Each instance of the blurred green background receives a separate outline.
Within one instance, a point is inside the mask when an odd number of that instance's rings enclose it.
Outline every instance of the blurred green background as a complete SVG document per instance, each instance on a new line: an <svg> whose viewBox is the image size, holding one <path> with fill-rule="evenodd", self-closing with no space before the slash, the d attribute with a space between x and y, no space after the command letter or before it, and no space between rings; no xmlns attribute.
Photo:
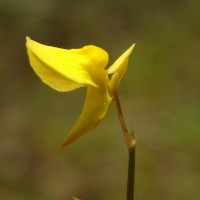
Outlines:
<svg viewBox="0 0 200 200"><path fill-rule="evenodd" d="M65 48L77 48L90 44L94 44L107 50L110 55L110 64L133 43L137 45L131 57L127 73L122 82L119 93L128 128L134 128L137 134L136 185L136 200L199 200L200 194L200 104L200 0L182 0L156 1L140 0L136 1L124 0L24 0L0 0L0 107L1 111L0 120L0 199L7 200L70 200L72 194L85 200L120 200L125 199L127 168L127 152L118 121L114 104L110 108L109 112L101 124L94 131L63 150L59 149L59 145L77 119L81 111L85 95L85 88L68 93L58 93L42 83L32 70L29 64L25 47L25 36L28 35L33 39L44 44Z"/></svg>

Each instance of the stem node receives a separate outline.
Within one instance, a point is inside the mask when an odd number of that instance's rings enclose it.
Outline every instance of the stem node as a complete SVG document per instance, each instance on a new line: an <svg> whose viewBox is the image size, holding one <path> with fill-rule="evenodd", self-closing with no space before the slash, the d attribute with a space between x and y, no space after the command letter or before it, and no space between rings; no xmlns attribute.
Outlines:
<svg viewBox="0 0 200 200"><path fill-rule="evenodd" d="M123 115L119 99L117 93L114 95L114 99L116 106L120 123L124 137L128 150L129 154L128 167L128 172L127 189L127 200L134 200L134 191L135 173L135 151L136 139L136 135L133 129L132 129L131 133L128 133L128 132Z"/></svg>

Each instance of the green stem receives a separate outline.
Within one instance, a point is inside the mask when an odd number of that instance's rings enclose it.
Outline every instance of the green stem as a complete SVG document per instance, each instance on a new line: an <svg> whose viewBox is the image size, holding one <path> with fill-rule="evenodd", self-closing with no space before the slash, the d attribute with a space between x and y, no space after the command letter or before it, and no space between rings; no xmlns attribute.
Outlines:
<svg viewBox="0 0 200 200"><path fill-rule="evenodd" d="M135 153L136 137L134 131L133 131L130 133L128 133L128 132L123 115L120 102L118 97L117 92L114 96L114 100L116 105L117 110L119 119L124 137L126 142L129 154L128 168L128 172L127 189L127 200L134 200L134 191L135 173Z"/></svg>
<svg viewBox="0 0 200 200"><path fill-rule="evenodd" d="M134 200L134 188L135 172L135 147L129 149L129 154L128 169L128 173L127 188L127 200Z"/></svg>

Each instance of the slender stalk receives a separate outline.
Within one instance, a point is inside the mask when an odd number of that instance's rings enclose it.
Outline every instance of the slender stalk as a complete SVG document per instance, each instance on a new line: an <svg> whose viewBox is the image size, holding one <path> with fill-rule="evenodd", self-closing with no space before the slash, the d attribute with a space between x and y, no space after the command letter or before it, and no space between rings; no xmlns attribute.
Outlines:
<svg viewBox="0 0 200 200"><path fill-rule="evenodd" d="M135 178L135 147L129 149L129 154L128 169L128 173L127 188L127 200L134 200L134 184L135 180L134 182Z"/></svg>
<svg viewBox="0 0 200 200"><path fill-rule="evenodd" d="M128 133L128 132L123 115L120 102L117 94L114 95L114 99L116 106L120 123L125 140L125 141L127 145L129 155L128 166L128 172L127 189L127 200L134 200L134 191L135 173L135 153L136 137L133 129L131 133Z"/></svg>
<svg viewBox="0 0 200 200"><path fill-rule="evenodd" d="M134 131L132 130L131 134L130 132L129 134L125 123L125 122L122 111L121 106L117 93L114 95L114 99L116 106L117 110L120 123L122 130L125 140L126 144L127 144L127 148L129 149L134 147L136 143L136 136Z"/></svg>

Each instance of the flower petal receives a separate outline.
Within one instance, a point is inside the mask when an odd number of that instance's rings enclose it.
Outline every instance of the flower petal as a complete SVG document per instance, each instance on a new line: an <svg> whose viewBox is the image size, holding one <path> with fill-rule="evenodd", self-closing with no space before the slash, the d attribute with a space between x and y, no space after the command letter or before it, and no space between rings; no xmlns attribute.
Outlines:
<svg viewBox="0 0 200 200"><path fill-rule="evenodd" d="M100 68L104 68L108 61L108 57L106 52L102 49L98 47L90 45L91 46L86 46L80 49L67 50L59 48L43 45L34 41L27 37L27 44L26 42L29 57L30 61L32 67L36 73L42 80L45 83L54 89L63 92L73 90L77 88L86 86L91 85L89 86L99 87L95 81L91 69L96 67L103 66Z"/></svg>
<svg viewBox="0 0 200 200"><path fill-rule="evenodd" d="M76 124L67 136L61 146L63 147L68 145L80 137L93 129L98 125L105 115L106 114L110 104L112 100L108 95L106 91L100 88L88 87L84 107L79 119Z"/></svg>
<svg viewBox="0 0 200 200"><path fill-rule="evenodd" d="M77 198L73 196L73 200L81 200Z"/></svg>
<svg viewBox="0 0 200 200"><path fill-rule="evenodd" d="M123 53L113 64L109 69L108 67L107 73L109 74L113 73L112 78L111 76L110 86L111 92L115 92L117 91L121 80L125 73L127 68L128 62L129 57L135 45L134 43L130 48Z"/></svg>

